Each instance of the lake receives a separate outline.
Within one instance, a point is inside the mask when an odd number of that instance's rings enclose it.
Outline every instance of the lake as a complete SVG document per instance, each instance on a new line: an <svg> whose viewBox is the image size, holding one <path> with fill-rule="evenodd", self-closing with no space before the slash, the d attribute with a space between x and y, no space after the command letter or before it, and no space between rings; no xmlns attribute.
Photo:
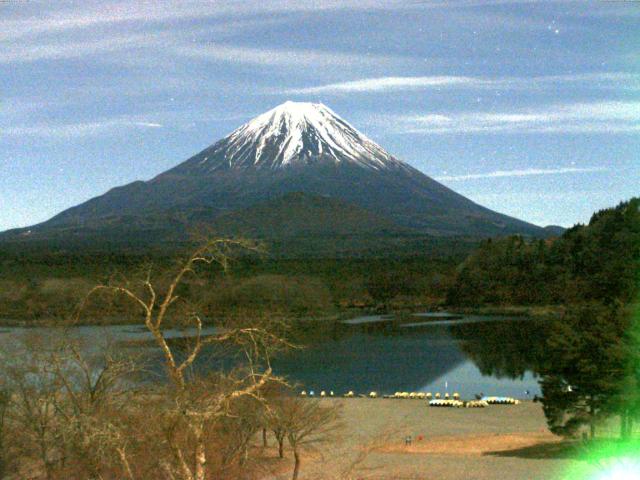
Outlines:
<svg viewBox="0 0 640 480"><path fill-rule="evenodd" d="M391 394L397 391L450 392L457 392L467 399L476 394L505 395L521 398L531 398L540 392L537 381L532 371L535 366L528 353L527 338L540 342L540 335L535 334L537 329L542 329L540 322L522 318L509 318L493 316L479 316L449 317L445 315L418 314L415 322L394 323L393 316L375 316L361 317L344 322L345 326L334 339L326 339L306 348L303 352L293 352L275 359L273 363L275 370L300 382L305 389L333 391L340 395L349 390L359 393L374 391L383 394Z"/></svg>
<svg viewBox="0 0 640 480"><path fill-rule="evenodd" d="M393 315L359 317L340 323L333 335L324 335L303 349L282 353L273 360L274 371L299 384L299 388L319 392L333 390L338 396L351 389L358 394L376 391L382 395L399 391L411 391L460 393L463 398L471 398L476 394L505 395L529 399L540 392L534 373L536 353L543 338L544 323L524 318L509 318L494 316L452 316L440 314L414 314L415 321L405 319L400 324ZM64 332L80 339L89 346L108 339L124 347L144 351L159 362L156 349L143 341L152 338L143 326L129 325L87 326L76 327ZM17 337L25 335L48 338L61 332L51 328L13 328L0 328L0 347L14 343ZM204 354L198 367L205 369L221 361ZM187 330L169 330L167 336L173 338L188 336L194 332ZM212 328L204 331L210 334L216 331Z"/></svg>

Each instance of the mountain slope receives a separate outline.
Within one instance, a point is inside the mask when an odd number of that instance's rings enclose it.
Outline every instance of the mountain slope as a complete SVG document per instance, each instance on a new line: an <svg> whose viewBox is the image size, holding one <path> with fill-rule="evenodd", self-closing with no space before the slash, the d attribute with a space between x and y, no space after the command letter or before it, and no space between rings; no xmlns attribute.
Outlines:
<svg viewBox="0 0 640 480"><path fill-rule="evenodd" d="M399 235L416 234L409 229L398 226L391 221L372 212L337 199L324 197L298 192L294 192L238 211L222 215L213 222L212 230L222 235L237 234L251 238L284 239L294 237L324 236L324 237Z"/></svg>
<svg viewBox="0 0 640 480"><path fill-rule="evenodd" d="M495 236L515 233L543 237L549 234L542 228L492 211L474 203L394 157L321 104L287 102L249 121L223 139L175 167L146 182L139 181L120 187L63 212L41 225L6 233L3 238L25 238L26 231L32 237L46 238L56 232L75 237L91 234L114 237L114 225L143 240L146 235L169 240L182 238L193 222L214 224L220 216L297 192L339 200L384 217L394 224L426 234L436 235ZM374 222L372 217L363 214L362 222Z"/></svg>

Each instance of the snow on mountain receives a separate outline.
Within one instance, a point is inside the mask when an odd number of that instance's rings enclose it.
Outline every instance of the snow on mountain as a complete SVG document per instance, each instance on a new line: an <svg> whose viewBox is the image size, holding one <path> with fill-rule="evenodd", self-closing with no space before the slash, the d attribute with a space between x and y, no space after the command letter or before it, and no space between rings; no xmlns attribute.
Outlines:
<svg viewBox="0 0 640 480"><path fill-rule="evenodd" d="M331 162L337 163L348 162L367 168L378 170L390 168L409 168L406 164L394 158L381 147L354 128L323 104L288 101L256 117L240 127L205 151L203 156L198 161L199 166L205 170L212 171L222 168L241 169L251 167L258 168L277 169L292 165Z"/></svg>

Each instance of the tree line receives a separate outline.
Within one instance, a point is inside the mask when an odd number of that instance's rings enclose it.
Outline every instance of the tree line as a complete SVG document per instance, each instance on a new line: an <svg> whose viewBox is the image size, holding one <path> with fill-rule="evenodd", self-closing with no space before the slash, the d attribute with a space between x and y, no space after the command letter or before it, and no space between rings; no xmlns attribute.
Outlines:
<svg viewBox="0 0 640 480"><path fill-rule="evenodd" d="M447 304L457 306L506 305L534 305L573 304L588 301L603 302L609 304L617 300L627 303L632 301L637 283L640 266L640 213L638 209L640 199L634 198L613 208L605 209L594 214L588 225L577 225L565 231L561 237L547 240L531 240L518 236L485 240L458 268L455 280L447 294Z"/></svg>
<svg viewBox="0 0 640 480"><path fill-rule="evenodd" d="M353 309L368 309L421 308L442 303L453 278L456 265L463 259L464 255L439 258L424 256L391 258L304 258L290 259L272 258L269 251L264 255L244 255L236 259L233 270L225 275L215 269L198 279L187 278L181 288L200 301L206 317L232 315L273 313L293 317L325 317L338 315ZM110 277L139 275L152 264L157 272L171 271L179 254L169 256L97 256L94 263L85 255L72 253L56 255L44 252L29 258L13 255L4 256L0 253L0 322L12 321L25 324L60 323L73 314L73 309L96 283L108 281ZM113 305L85 316L84 321L98 324L121 323L131 316L127 305ZM209 282L216 282L217 289L209 289Z"/></svg>

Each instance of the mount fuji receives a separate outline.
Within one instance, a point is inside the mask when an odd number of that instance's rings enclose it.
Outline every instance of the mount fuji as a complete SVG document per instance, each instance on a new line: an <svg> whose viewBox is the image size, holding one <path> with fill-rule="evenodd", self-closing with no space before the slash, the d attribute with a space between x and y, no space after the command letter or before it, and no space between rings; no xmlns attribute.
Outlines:
<svg viewBox="0 0 640 480"><path fill-rule="evenodd" d="M102 195L60 213L46 222L27 228L11 230L0 235L3 240L26 241L33 239L133 241L145 243L170 242L184 240L194 225L205 225L214 231L226 234L254 234L265 237L317 235L380 234L483 237L516 234L538 237L549 236L545 229L485 208L460 195L393 156L322 104L286 102L249 121L221 140L180 164L148 181L138 181L113 189Z"/></svg>

